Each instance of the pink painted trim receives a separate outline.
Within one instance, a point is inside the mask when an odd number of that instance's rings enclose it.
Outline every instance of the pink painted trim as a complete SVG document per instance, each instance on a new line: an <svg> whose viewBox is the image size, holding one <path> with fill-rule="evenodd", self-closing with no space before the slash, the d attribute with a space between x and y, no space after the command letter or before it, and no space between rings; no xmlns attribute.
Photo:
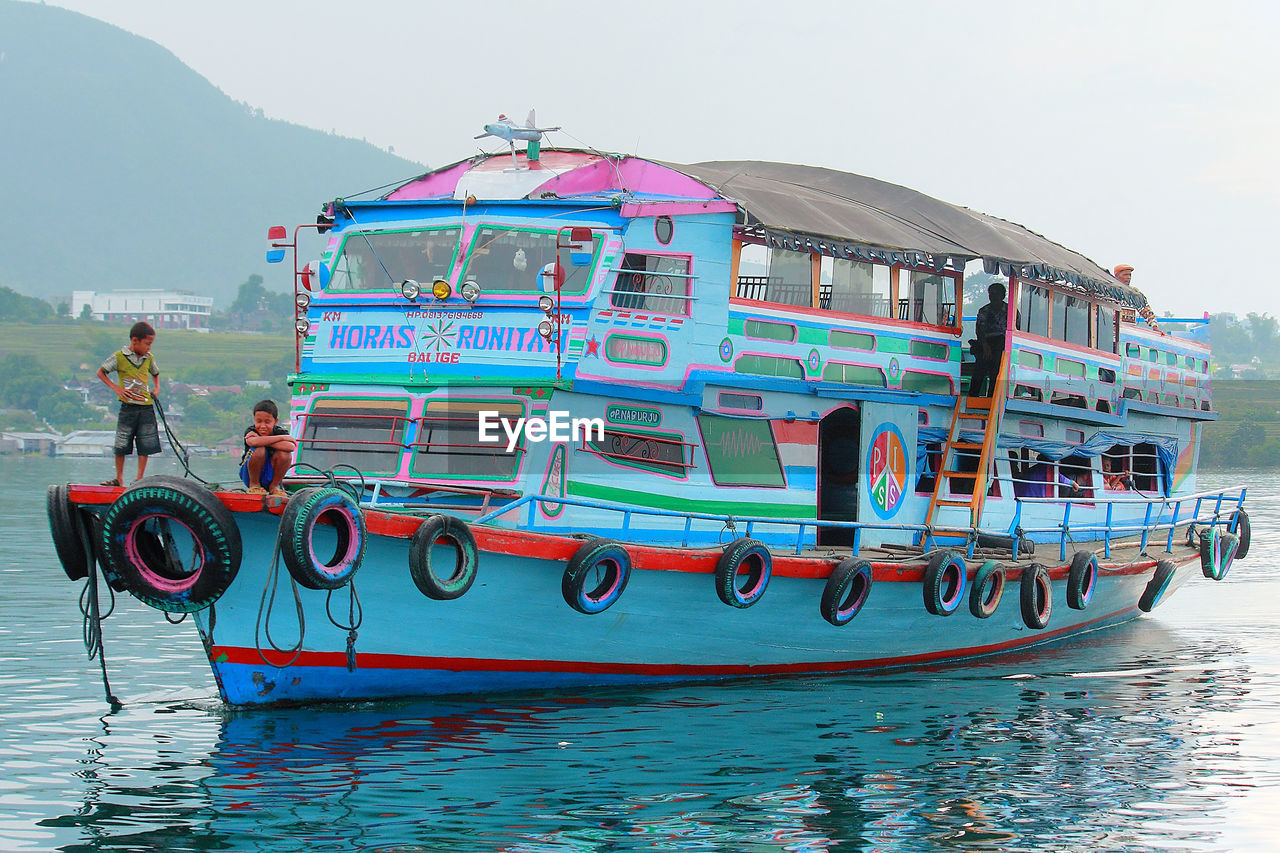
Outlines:
<svg viewBox="0 0 1280 853"><path fill-rule="evenodd" d="M702 202L647 202L628 204L623 204L620 212L623 217L630 218L683 215L709 213L729 213L736 212L737 206L734 202L713 200Z"/></svg>

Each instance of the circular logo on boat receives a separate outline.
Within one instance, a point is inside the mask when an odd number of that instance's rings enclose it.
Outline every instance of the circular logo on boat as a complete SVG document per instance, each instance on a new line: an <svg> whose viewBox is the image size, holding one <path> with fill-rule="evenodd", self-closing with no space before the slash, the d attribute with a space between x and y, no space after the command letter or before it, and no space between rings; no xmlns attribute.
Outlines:
<svg viewBox="0 0 1280 853"><path fill-rule="evenodd" d="M888 367L888 374L890 379L896 382L900 373L900 366L897 358L893 356L890 360Z"/></svg>
<svg viewBox="0 0 1280 853"><path fill-rule="evenodd" d="M810 373L818 373L820 370L822 365L820 353L815 349L813 349L808 356L807 365Z"/></svg>
<svg viewBox="0 0 1280 853"><path fill-rule="evenodd" d="M727 363L732 358L733 352L733 346L731 340L727 337L721 341L719 349L719 355L722 361Z"/></svg>
<svg viewBox="0 0 1280 853"><path fill-rule="evenodd" d="M881 519L888 519L895 515L905 494L908 475L908 458L905 451L905 442L898 428L892 422L879 425L871 438L867 461L867 484L872 508Z"/></svg>

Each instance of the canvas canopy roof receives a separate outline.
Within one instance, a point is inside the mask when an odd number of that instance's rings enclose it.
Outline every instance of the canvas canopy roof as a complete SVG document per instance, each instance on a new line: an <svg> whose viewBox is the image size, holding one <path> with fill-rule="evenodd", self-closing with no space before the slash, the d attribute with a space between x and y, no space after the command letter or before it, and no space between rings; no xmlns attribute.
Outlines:
<svg viewBox="0 0 1280 853"><path fill-rule="evenodd" d="M671 168L693 177L738 203L746 213L746 226L756 230L772 245L804 251L818 249L849 257L941 267L949 257L958 267L968 260L982 258L987 272L1066 283L1080 290L1139 309L1147 304L1143 293L1119 281L1086 257L1017 224L939 200L909 188L858 175L823 168L756 161L715 161L687 165L666 164Z"/></svg>

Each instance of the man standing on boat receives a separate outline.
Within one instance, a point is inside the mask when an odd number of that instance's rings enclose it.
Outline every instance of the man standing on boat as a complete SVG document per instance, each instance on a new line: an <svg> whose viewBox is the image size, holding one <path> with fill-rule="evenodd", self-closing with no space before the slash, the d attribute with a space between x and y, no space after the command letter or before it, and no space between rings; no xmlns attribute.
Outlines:
<svg viewBox="0 0 1280 853"><path fill-rule="evenodd" d="M1145 305L1137 312L1151 329L1162 334L1166 334L1159 328L1156 316L1150 305ZM1127 264L1119 264L1113 270L1114 277L1126 285L1130 287L1134 267Z"/></svg>
<svg viewBox="0 0 1280 853"><path fill-rule="evenodd" d="M1005 347L1009 308L1005 299L1006 293L1005 286L999 282L992 282L988 289L989 303L978 310L975 327L977 339L975 371L972 377L970 396L989 397L994 391L998 372Z"/></svg>

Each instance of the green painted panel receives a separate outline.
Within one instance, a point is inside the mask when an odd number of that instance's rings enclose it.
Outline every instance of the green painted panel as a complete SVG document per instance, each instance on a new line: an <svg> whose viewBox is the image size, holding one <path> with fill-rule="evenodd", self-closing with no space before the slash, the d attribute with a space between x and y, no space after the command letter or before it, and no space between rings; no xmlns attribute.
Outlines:
<svg viewBox="0 0 1280 853"><path fill-rule="evenodd" d="M812 505L796 505L738 500L701 500L661 495L570 480L567 491L572 496L627 503L650 508L740 516L751 515L778 518L796 518L811 519L816 518L816 507ZM749 490L743 494L752 494Z"/></svg>

